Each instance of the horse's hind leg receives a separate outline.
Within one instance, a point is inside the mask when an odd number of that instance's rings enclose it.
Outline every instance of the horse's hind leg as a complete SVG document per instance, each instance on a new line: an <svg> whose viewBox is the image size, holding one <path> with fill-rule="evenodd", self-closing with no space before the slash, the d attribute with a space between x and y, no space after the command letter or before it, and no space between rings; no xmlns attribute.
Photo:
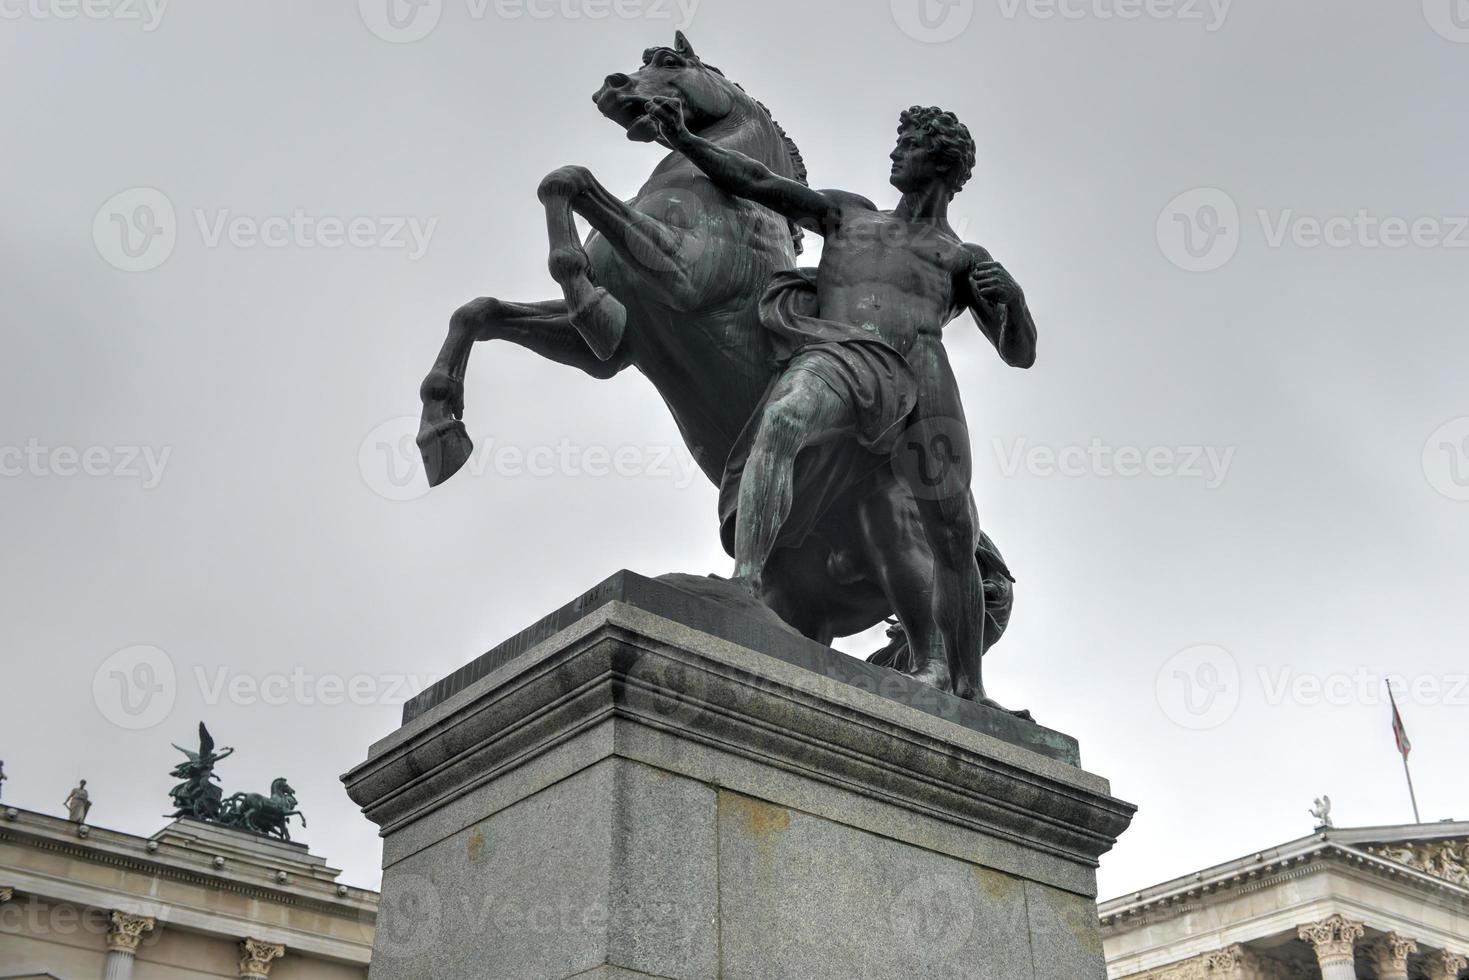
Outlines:
<svg viewBox="0 0 1469 980"><path fill-rule="evenodd" d="M597 185L589 171L580 167L564 167L543 178L537 194L546 209L549 247L548 267L552 278L561 286L571 324L594 353L603 360L611 359L620 346L626 324L626 308L604 288L596 286L589 276L590 262L575 225L573 206L575 199Z"/></svg>
<svg viewBox="0 0 1469 980"><path fill-rule="evenodd" d="M455 474L467 460L474 446L462 422L464 380L470 351L475 342L494 339L508 340L556 362L576 367L600 378L611 377L627 365L622 356L603 361L594 354L570 322L562 300L527 303L511 303L483 297L464 305L451 316L448 334L435 363L420 389L423 408L418 443L430 485L436 486Z"/></svg>

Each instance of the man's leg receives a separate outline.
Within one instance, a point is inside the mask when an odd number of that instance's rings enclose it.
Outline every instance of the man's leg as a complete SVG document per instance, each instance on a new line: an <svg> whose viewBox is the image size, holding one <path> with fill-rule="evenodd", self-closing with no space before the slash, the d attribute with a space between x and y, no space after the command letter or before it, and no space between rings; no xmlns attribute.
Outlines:
<svg viewBox="0 0 1469 980"><path fill-rule="evenodd" d="M846 430L852 425L852 412L842 398L817 375L798 366L787 369L778 381L762 409L761 422L741 477L735 533L736 579L743 581L757 597L761 594L761 576L792 506L794 462L801 449Z"/></svg>
<svg viewBox="0 0 1469 980"><path fill-rule="evenodd" d="M907 638L909 649L909 665L897 669L909 670L928 662L947 663L945 637L939 628L935 612L936 607L934 557L922 519L911 495L904 484L894 482L865 498L858 507L869 573L887 598Z"/></svg>
<svg viewBox="0 0 1469 980"><path fill-rule="evenodd" d="M971 445L956 382L941 344L935 339L914 349L909 356L920 386L914 427L910 431L917 445L899 445L897 452L922 454L917 464L899 467L908 477L933 555L934 617L944 642L946 656L943 662L915 663L915 677L975 700L985 700L980 670L984 613L983 584L975 555L978 538L978 521L969 482L973 462Z"/></svg>

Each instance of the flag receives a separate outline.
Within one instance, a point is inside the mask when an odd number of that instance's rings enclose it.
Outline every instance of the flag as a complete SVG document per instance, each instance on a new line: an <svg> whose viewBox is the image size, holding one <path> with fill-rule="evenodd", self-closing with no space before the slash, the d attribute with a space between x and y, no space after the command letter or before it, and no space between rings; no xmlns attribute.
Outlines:
<svg viewBox="0 0 1469 980"><path fill-rule="evenodd" d="M1404 726L1402 719L1395 702L1390 685L1388 685L1389 700L1393 710L1392 727L1398 750L1406 762L1412 747Z"/></svg>

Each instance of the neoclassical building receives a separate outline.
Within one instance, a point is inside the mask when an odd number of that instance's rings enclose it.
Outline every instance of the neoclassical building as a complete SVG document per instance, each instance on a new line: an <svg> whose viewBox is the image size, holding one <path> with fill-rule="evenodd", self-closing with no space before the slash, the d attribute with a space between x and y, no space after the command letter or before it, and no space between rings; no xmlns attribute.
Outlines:
<svg viewBox="0 0 1469 980"><path fill-rule="evenodd" d="M1469 976L1469 822L1440 823L1355 829L1320 828L1309 836L1102 903L1099 909L1110 980L1458 980Z"/></svg>
<svg viewBox="0 0 1469 980"><path fill-rule="evenodd" d="M258 980L360 980L366 977L378 904L378 893L336 883L338 872L303 846L191 820L176 821L148 839L71 821L64 818L8 807L0 809L0 978L54 977L58 980L196 980L219 977Z"/></svg>

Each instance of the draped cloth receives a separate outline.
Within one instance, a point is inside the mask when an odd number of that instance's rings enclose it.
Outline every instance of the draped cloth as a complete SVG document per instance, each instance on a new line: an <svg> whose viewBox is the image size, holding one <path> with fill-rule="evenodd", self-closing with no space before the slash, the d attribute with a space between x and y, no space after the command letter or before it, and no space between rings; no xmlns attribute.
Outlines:
<svg viewBox="0 0 1469 980"><path fill-rule="evenodd" d="M795 369L812 373L839 394L852 413L853 429L850 435L808 446L798 454L793 473L792 511L781 528L776 547L799 546L829 507L843 494L876 470L890 465L890 455L917 404L917 379L905 358L873 331L820 317L815 269L803 268L776 272L759 302L759 320L771 337L776 371L764 398L743 429L726 464L720 490L721 533L726 550L733 554L734 527L743 471L778 378Z"/></svg>

